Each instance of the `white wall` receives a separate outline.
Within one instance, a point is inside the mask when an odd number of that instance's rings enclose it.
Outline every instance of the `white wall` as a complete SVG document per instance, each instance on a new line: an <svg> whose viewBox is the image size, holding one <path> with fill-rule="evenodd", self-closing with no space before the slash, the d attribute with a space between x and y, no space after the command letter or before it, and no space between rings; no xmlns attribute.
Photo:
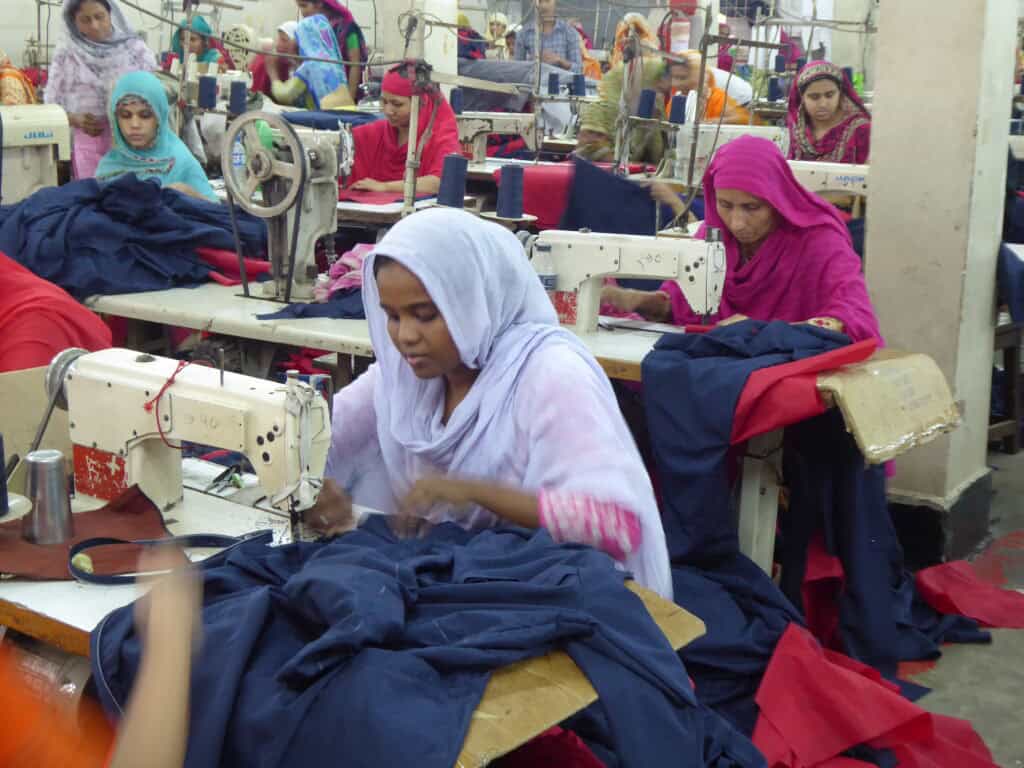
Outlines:
<svg viewBox="0 0 1024 768"><path fill-rule="evenodd" d="M222 31L235 23L243 23L252 27L259 36L272 37L275 29L283 21L298 18L294 0L232 0L235 4L244 5L247 10L239 11L224 9L222 15ZM27 36L36 34L36 3L32 0L0 0L6 21L0 28L0 48L8 53L15 63L23 64ZM155 51L167 49L171 28L122 5L127 18L141 31L145 32L150 45ZM348 5L365 31L369 45L374 45L374 0L348 0ZM59 8L43 8L44 36L46 11L50 11L50 41L55 44L60 38L62 29ZM131 0L137 4L155 13L160 13L161 0ZM385 34L391 31L386 25L377 24ZM182 4L174 1L173 6L178 10ZM199 9L204 13L209 7ZM177 18L182 18L179 10Z"/></svg>

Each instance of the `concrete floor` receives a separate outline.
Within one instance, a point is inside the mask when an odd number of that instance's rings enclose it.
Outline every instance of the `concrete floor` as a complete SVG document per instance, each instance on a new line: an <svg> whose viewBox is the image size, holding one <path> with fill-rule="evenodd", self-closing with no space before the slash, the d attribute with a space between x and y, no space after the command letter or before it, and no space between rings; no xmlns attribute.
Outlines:
<svg viewBox="0 0 1024 768"><path fill-rule="evenodd" d="M991 750L996 763L1005 768L1024 768L1024 630L993 630L993 644L986 646L948 645L934 667L912 676L914 681L934 689L918 704L931 711L970 720ZM1006 586L1024 590L1024 452L1014 456L991 454L989 463L994 469L991 539L981 552L971 558L977 568L989 572L1002 572L1006 579Z"/></svg>

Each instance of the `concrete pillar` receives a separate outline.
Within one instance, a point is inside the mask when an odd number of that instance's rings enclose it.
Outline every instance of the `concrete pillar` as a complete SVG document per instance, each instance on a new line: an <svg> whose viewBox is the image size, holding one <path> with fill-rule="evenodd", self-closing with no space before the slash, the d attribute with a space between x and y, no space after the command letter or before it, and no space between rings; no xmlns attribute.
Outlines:
<svg viewBox="0 0 1024 768"><path fill-rule="evenodd" d="M892 499L939 509L944 529L946 554L958 554L974 545L987 527L990 479L986 459L994 321L995 265L1001 230L1017 15L1014 0L974 0L961 4L955 20L937 18L934 0L904 0L885 4L880 13L868 204L866 277L888 346L930 354L944 371L963 413L963 425L950 435L898 458L890 490Z"/></svg>

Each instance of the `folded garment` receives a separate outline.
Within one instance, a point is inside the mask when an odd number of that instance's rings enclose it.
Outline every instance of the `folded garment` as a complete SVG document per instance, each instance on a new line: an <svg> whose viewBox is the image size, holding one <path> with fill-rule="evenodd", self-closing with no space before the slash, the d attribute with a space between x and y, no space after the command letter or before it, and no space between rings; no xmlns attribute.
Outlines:
<svg viewBox="0 0 1024 768"><path fill-rule="evenodd" d="M382 118L382 113L370 113L358 111L340 110L338 111L284 111L280 115L290 123L320 130L338 130L341 124L356 126L372 122Z"/></svg>
<svg viewBox="0 0 1024 768"><path fill-rule="evenodd" d="M257 319L265 320L309 318L365 319L361 289L347 289L334 294L326 303L292 303L275 312L257 315Z"/></svg>
<svg viewBox="0 0 1024 768"><path fill-rule="evenodd" d="M193 198L152 181L141 181L131 174L103 184L91 179L43 189L15 205L0 207L0 250L39 276L55 283L79 300L95 295L148 291L198 284L207 280L210 268L196 253L203 246L233 251L235 247L229 212L225 206ZM238 224L244 252L253 255L266 253L266 227L263 220L238 212Z"/></svg>

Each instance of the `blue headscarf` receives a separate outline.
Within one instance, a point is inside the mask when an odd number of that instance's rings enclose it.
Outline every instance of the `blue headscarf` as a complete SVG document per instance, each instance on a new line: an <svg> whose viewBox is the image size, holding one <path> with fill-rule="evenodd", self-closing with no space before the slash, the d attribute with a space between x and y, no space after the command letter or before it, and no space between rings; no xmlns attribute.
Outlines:
<svg viewBox="0 0 1024 768"><path fill-rule="evenodd" d="M318 14L304 18L297 24L296 37L300 56L324 59L343 60L336 36L326 17ZM318 110L322 99L348 83L345 68L341 65L315 61L305 61L295 70L295 75L304 82Z"/></svg>
<svg viewBox="0 0 1024 768"><path fill-rule="evenodd" d="M219 63L221 59L221 52L209 42L209 37L213 34L213 30L202 15L194 15L190 27L184 20L179 23L179 28L172 37L171 46L173 51L177 56L179 60L183 60L182 32L187 26L191 33L202 37L205 43L205 49L202 54L197 57L196 61L200 63Z"/></svg>
<svg viewBox="0 0 1024 768"><path fill-rule="evenodd" d="M185 145L174 133L169 124L169 107L164 87L154 74L139 71L125 74L118 80L110 99L109 118L113 136L113 147L100 161L95 175L98 180L108 180L131 172L141 179L155 178L164 186L174 183L185 183L215 203L217 198L202 167ZM117 119L117 106L127 98L143 101L149 105L157 119L157 132L153 145L144 149L133 149L122 135Z"/></svg>

